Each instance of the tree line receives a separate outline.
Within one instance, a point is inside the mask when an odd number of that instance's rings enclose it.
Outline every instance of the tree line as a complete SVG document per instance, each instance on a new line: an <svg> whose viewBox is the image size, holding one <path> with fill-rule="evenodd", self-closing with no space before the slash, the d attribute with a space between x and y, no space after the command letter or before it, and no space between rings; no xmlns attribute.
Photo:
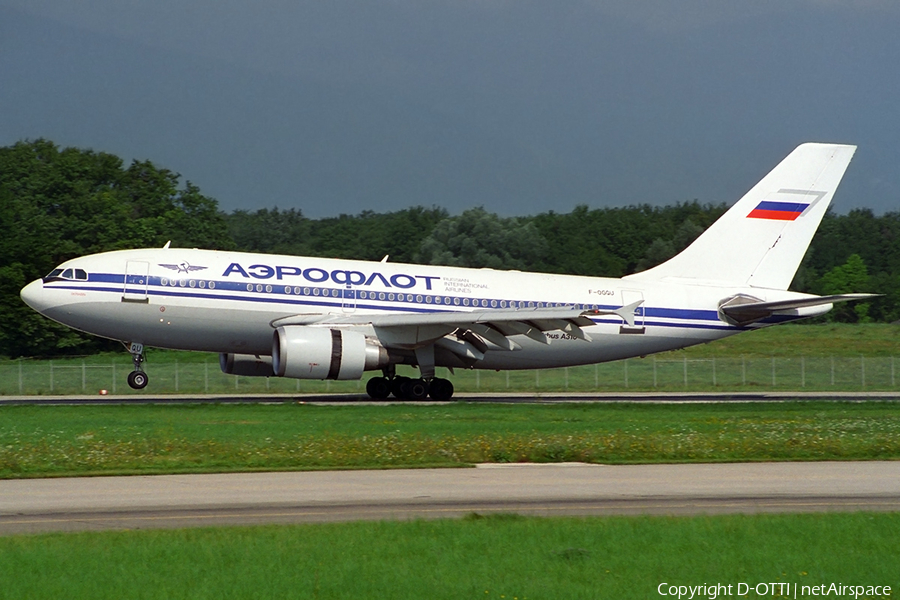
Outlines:
<svg viewBox="0 0 900 600"><path fill-rule="evenodd" d="M0 356L47 356L85 353L111 347L110 343L85 336L39 316L21 302L18 291L28 282L44 275L61 262L77 256L116 249L161 246L170 240L173 247L198 247L255 252L375 260L388 256L390 261L523 270L591 276L619 277L659 264L687 246L726 210L728 205L682 202L663 207L645 205L594 209L582 205L567 213L547 212L532 216L503 217L477 207L452 216L445 208L417 206L389 213L372 212L317 219L307 218L299 209L219 210L217 202L179 174L140 160L127 165L115 155L76 148L60 148L51 141L40 139L0 148ZM868 303L838 306L826 319L855 322L900 320L900 211L877 216L869 209L855 209L844 215L827 213L790 289L812 293L874 292L885 295Z"/></svg>

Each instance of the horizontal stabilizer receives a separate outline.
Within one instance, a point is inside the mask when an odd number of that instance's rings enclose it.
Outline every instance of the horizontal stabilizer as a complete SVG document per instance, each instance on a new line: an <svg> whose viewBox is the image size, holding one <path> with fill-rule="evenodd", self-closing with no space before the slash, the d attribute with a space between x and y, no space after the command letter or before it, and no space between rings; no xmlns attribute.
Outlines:
<svg viewBox="0 0 900 600"><path fill-rule="evenodd" d="M856 293L824 296L814 296L780 301L764 302L748 296L740 295L731 297L720 303L719 309L729 322L739 325L745 325L762 320L778 312L816 306L829 305L842 302L866 299L881 296L878 294Z"/></svg>

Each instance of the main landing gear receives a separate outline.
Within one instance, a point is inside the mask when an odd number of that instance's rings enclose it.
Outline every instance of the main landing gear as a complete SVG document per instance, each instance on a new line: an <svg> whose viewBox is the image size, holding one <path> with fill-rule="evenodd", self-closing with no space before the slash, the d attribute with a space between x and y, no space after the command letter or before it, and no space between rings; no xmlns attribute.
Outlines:
<svg viewBox="0 0 900 600"><path fill-rule="evenodd" d="M448 400L452 397L454 390L452 383L448 380L435 377L435 367L434 344L426 345L414 348L416 363L419 369L420 377L415 379L396 375L396 364L388 364L382 371L384 376L371 378L367 383L367 393L374 399L385 399L392 395L397 399L418 401L430 396L433 400L442 401Z"/></svg>
<svg viewBox="0 0 900 600"><path fill-rule="evenodd" d="M132 356L134 370L128 375L127 379L128 385L132 388L137 390L145 388L149 381L148 375L143 370L142 363L144 362L143 345L139 343L132 343L128 346L128 350Z"/></svg>
<svg viewBox="0 0 900 600"><path fill-rule="evenodd" d="M414 379L401 376L389 377L374 377L367 382L366 391L371 398L378 400L386 399L392 395L397 399L410 400L422 400L430 396L433 400L442 401L450 400L454 391L453 384L449 380L438 378L433 378L429 381L423 378Z"/></svg>

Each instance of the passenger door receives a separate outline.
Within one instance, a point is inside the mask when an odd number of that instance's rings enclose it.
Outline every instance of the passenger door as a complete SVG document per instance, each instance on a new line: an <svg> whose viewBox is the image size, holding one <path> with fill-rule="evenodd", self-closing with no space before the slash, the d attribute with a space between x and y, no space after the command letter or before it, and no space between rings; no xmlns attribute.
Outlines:
<svg viewBox="0 0 900 600"><path fill-rule="evenodd" d="M145 261L127 261L125 278L122 301L127 302L148 303L149 263Z"/></svg>

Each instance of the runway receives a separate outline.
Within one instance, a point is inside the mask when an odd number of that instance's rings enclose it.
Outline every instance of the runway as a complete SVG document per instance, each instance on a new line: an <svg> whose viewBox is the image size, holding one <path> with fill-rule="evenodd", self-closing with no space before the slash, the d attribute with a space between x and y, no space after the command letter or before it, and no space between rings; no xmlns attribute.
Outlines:
<svg viewBox="0 0 900 600"><path fill-rule="evenodd" d="M62 531L159 528L362 520L459 517L471 513L511 512L544 516L573 515L656 514L679 515L734 513L848 511L900 511L900 461L866 462L825 462L635 465L536 464L482 465L476 468L254 473L7 480L0 482L0 535Z"/></svg>
<svg viewBox="0 0 900 600"><path fill-rule="evenodd" d="M814 401L875 402L900 402L900 392L801 392L795 391L775 392L572 392L456 393L450 401L412 401L392 399L381 401L371 400L366 394L156 394L150 393L107 395L82 395L0 396L0 405L77 405L176 404L302 403L323 405L372 404L442 405L457 402L487 403L725 403L793 402Z"/></svg>

